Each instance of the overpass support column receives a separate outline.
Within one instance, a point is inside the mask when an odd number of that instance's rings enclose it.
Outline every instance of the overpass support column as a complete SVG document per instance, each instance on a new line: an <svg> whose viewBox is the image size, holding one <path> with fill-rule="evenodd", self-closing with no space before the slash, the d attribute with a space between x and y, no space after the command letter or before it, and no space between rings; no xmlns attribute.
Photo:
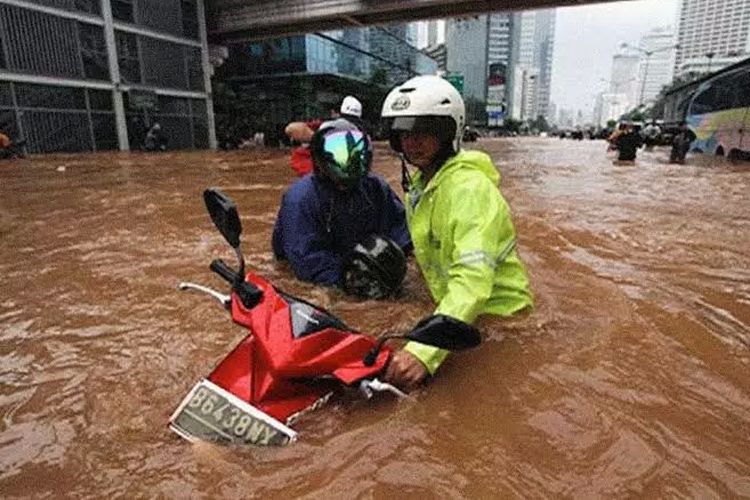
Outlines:
<svg viewBox="0 0 750 500"><path fill-rule="evenodd" d="M206 94L207 125L209 137L209 146L212 150L217 148L217 140L215 126L211 79L213 68L209 61L209 55L207 37L205 10L205 4L204 0L197 0L197 6L199 30L201 49L201 61L203 70L204 86Z"/></svg>

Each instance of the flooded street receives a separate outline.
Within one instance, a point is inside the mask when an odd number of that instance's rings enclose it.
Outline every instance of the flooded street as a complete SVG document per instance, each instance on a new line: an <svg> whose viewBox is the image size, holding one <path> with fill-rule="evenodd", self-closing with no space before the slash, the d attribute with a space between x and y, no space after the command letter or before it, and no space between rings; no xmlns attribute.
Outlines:
<svg viewBox="0 0 750 500"><path fill-rule="evenodd" d="M233 254L209 220L201 196L205 187L218 186L237 202L243 225L243 250L249 265L283 289L325 306L357 329L376 335L409 328L434 307L413 261L399 302L362 302L295 280L287 267L274 261L269 244L280 196L294 177L283 150L38 157L0 165L0 487L3 498L30 497L419 498L592 497L750 497L750 167L690 157L688 166L663 164L669 151L640 152L636 166L613 166L604 142L530 138L485 140L468 146L489 151L501 171L501 188L513 211L521 255L529 271L537 308L528 316L487 322L487 340L480 348L453 356L430 384L411 401L339 399L298 422L299 442L286 448L232 450L188 443L167 429L167 421L180 400L245 334L212 299L176 290L179 281L193 281L226 290L207 266L217 256L233 263ZM374 165L401 194L399 161L381 144Z"/></svg>

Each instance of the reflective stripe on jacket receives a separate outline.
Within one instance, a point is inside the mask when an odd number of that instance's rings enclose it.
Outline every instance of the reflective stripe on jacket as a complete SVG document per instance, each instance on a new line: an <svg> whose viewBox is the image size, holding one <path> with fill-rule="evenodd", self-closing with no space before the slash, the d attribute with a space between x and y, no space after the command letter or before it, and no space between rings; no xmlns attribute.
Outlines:
<svg viewBox="0 0 750 500"><path fill-rule="evenodd" d="M488 155L478 151L461 151L446 162L425 187L420 172L415 176L406 200L406 215L417 261L437 306L434 314L444 314L471 324L481 314L507 316L534 304L526 271L515 250L516 236L509 207L498 188L499 174ZM432 375L447 356L447 351L410 341L404 348L423 362Z"/></svg>

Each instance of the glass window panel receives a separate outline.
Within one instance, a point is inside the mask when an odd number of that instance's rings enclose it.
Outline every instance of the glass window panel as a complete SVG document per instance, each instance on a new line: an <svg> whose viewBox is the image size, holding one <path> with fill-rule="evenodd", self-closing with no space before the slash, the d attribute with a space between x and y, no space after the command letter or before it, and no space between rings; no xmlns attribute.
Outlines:
<svg viewBox="0 0 750 500"><path fill-rule="evenodd" d="M113 113L92 113L91 117L94 134L94 139L97 151L110 150L116 150L119 148L116 128L116 121Z"/></svg>
<svg viewBox="0 0 750 500"><path fill-rule="evenodd" d="M12 104L11 84L8 82L0 82L0 106L6 106L10 107L13 103Z"/></svg>
<svg viewBox="0 0 750 500"><path fill-rule="evenodd" d="M27 142L26 146L29 152L35 153L91 151L92 147L88 116L85 112L28 111L24 111L21 119Z"/></svg>
<svg viewBox="0 0 750 500"><path fill-rule="evenodd" d="M143 144L147 131L148 131L147 122L143 114L135 113L129 113L127 116L127 128L129 143L131 150L139 150L143 149Z"/></svg>
<svg viewBox="0 0 750 500"><path fill-rule="evenodd" d="M209 145L208 136L208 129L206 121L203 119L193 118L194 148L199 149L208 149Z"/></svg>
<svg viewBox="0 0 750 500"><path fill-rule="evenodd" d="M133 23L134 21L134 13L133 4L132 0L111 0L112 15L115 19L126 22Z"/></svg>
<svg viewBox="0 0 750 500"><path fill-rule="evenodd" d="M113 110L112 95L111 91L103 90L88 90L89 96L89 105L92 110L104 110L109 111Z"/></svg>
<svg viewBox="0 0 750 500"><path fill-rule="evenodd" d="M187 74L183 46L173 43L144 36L139 36L142 50L144 71L143 80L145 84L161 87L187 89Z"/></svg>
<svg viewBox="0 0 750 500"><path fill-rule="evenodd" d="M205 119L207 112L206 101L201 99L191 99L191 107L192 115L198 117L202 117Z"/></svg>
<svg viewBox="0 0 750 500"><path fill-rule="evenodd" d="M182 0L182 5L181 3L182 11L183 35L188 38L195 39L199 39L198 15L197 6L195 0Z"/></svg>
<svg viewBox="0 0 750 500"><path fill-rule="evenodd" d="M750 107L750 68L746 68L737 74L731 83L735 93L735 107Z"/></svg>
<svg viewBox="0 0 750 500"><path fill-rule="evenodd" d="M158 115L153 118L153 122L158 122L161 126L162 131L164 136L167 140L167 148L171 150L178 149L189 149L193 148L192 131L191 122L189 117L168 116Z"/></svg>
<svg viewBox="0 0 750 500"><path fill-rule="evenodd" d="M190 90L203 91L205 90L203 78L203 71L201 55L201 49L194 47L185 47L186 63L188 72L189 86Z"/></svg>
<svg viewBox="0 0 750 500"><path fill-rule="evenodd" d="M116 31L115 33L119 67L122 81L126 83L141 83L141 78L140 65L138 57L138 47L136 35L120 31Z"/></svg>
<svg viewBox="0 0 750 500"><path fill-rule="evenodd" d="M7 64L5 59L3 42L2 37L0 34L0 68L3 69L7 68ZM0 14L2 14L2 12L0 9ZM0 26L2 26L1 23Z"/></svg>
<svg viewBox="0 0 750 500"><path fill-rule="evenodd" d="M18 131L15 112L11 109L4 109L0 108L0 131L9 136L13 140L18 140Z"/></svg>
<svg viewBox="0 0 750 500"><path fill-rule="evenodd" d="M31 3L72 11L78 11L97 15L101 15L100 6L100 0L27 0Z"/></svg>
<svg viewBox="0 0 750 500"><path fill-rule="evenodd" d="M109 80L109 74L108 59L103 29L102 27L78 22L82 58L84 67L84 74L86 78L101 80Z"/></svg>
<svg viewBox="0 0 750 500"><path fill-rule="evenodd" d="M158 105L159 114L175 114L187 116L190 115L190 108L189 99L166 96L158 96L159 107Z"/></svg>
<svg viewBox="0 0 750 500"><path fill-rule="evenodd" d="M183 32L183 28L181 20L181 0L136 0L137 12L137 24L158 31L181 36Z"/></svg>
<svg viewBox="0 0 750 500"><path fill-rule="evenodd" d="M19 107L31 108L74 109L85 110L85 90L77 88L63 87L33 84L23 83L16 83L15 87L17 102Z"/></svg>

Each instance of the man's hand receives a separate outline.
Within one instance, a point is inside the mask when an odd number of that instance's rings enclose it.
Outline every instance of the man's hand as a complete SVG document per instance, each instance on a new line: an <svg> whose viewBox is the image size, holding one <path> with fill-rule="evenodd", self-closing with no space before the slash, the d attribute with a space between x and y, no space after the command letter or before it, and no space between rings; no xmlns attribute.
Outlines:
<svg viewBox="0 0 750 500"><path fill-rule="evenodd" d="M389 363L386 368L384 376L384 381L391 383L405 390L412 390L427 377L428 373L426 367L414 356L408 352L401 350L393 354Z"/></svg>

